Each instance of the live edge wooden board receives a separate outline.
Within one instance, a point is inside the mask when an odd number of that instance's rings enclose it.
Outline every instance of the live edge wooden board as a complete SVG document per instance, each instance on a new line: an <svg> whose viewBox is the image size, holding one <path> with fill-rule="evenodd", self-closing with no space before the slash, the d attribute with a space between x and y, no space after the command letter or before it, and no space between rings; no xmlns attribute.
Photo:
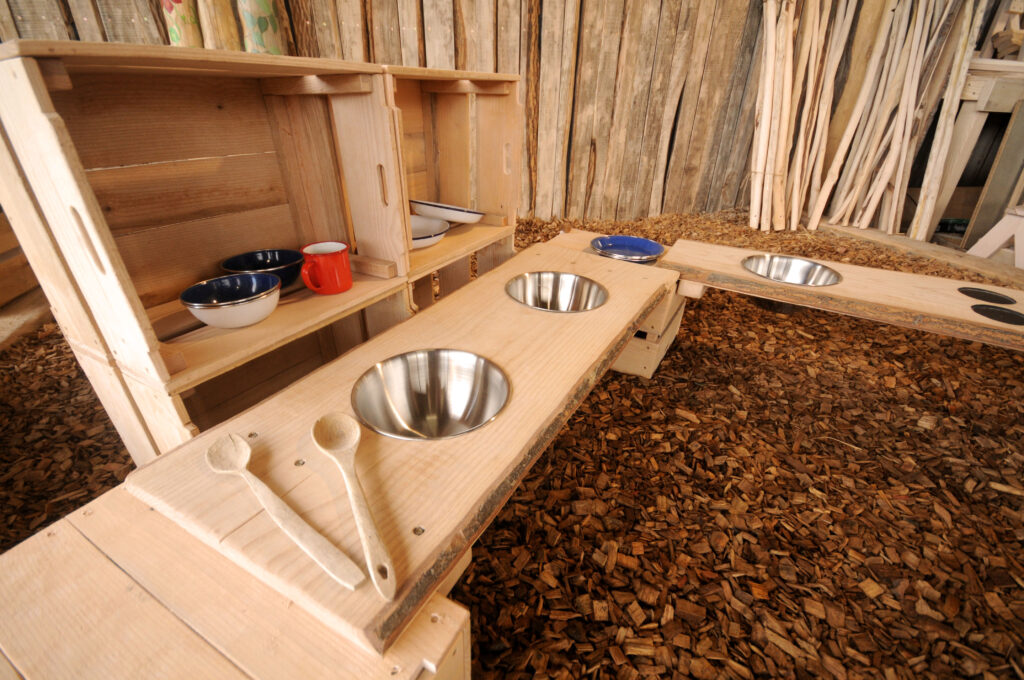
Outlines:
<svg viewBox="0 0 1024 680"><path fill-rule="evenodd" d="M945 278L882 270L815 259L833 269L843 277L838 284L813 287L774 282L747 271L740 263L745 258L762 252L685 240L678 240L659 261L659 266L678 271L682 279L717 288L910 328L942 334L1024 351L1024 327L992 320L976 313L970 307L983 303L958 291L961 287L979 288L1003 294L1013 299L1016 303L996 306L1024 314L1024 291L996 286L969 283Z"/></svg>
<svg viewBox="0 0 1024 680"><path fill-rule="evenodd" d="M392 643L495 514L561 426L630 339L642 319L675 291L676 273L583 253L557 239L528 249L419 314L363 344L249 410L199 436L130 475L124 486L133 494L345 636L378 653ZM212 473L203 455L216 438L232 432L246 437L254 449L251 468L315 528L361 565L359 540L339 473L311 442L310 427L321 414L336 410L353 414L349 396L355 380L377 362L404 352L424 348L452 348L474 352L492 360L507 373L511 391L508 403L495 419L479 429L445 441L401 441L364 429L357 457L358 473L382 538L393 559L399 594L394 602L383 601L368 579L351 592L336 583L285 537L261 509L242 480ZM532 309L513 300L503 292L506 281L523 272L552 270L580 274L601 283L610 293L606 304L588 312L563 314Z"/></svg>

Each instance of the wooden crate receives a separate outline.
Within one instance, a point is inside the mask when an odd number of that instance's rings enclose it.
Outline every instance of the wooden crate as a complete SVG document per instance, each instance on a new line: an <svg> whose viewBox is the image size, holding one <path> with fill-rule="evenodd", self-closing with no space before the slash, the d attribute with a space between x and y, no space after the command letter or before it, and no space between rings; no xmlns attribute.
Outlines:
<svg viewBox="0 0 1024 680"><path fill-rule="evenodd" d="M407 182L393 82L380 66L339 61L103 43L16 41L0 46L0 83L9 88L0 104L5 143L3 181L9 184L11 223L42 283L64 332L137 463L145 462L255 402L410 315L410 239ZM199 325L176 298L187 285L218 274L219 261L233 254L263 248L298 248L305 243L327 239L347 241L353 248L354 288L338 296L318 296L299 285L291 290L268 319L248 328L225 330ZM436 193L436 197L486 208L489 238L473 242L473 253L511 236L516 198L475 189L465 194ZM472 106L518 130L518 107L502 115L501 106L515 106L515 81L503 76L512 96ZM435 174L444 187L479 181L446 166ZM492 163L470 161L476 177L490 177ZM509 160L509 190L515 190L518 164ZM458 130L437 135L451 148ZM451 263L440 257L430 263L436 271ZM440 82L462 82L451 71ZM462 147L478 150L476 140Z"/></svg>
<svg viewBox="0 0 1024 680"><path fill-rule="evenodd" d="M408 198L468 207L486 214L476 225L455 225L436 246L410 251L410 290L415 305L420 310L468 282L474 272L479 276L511 257L520 172L521 112L518 102L518 77L504 74L464 72L385 65L388 98L398 113L402 161Z"/></svg>
<svg viewBox="0 0 1024 680"><path fill-rule="evenodd" d="M685 307L685 297L680 293L667 296L639 325L638 329L611 366L612 370L628 374L651 378L661 362L678 333Z"/></svg>

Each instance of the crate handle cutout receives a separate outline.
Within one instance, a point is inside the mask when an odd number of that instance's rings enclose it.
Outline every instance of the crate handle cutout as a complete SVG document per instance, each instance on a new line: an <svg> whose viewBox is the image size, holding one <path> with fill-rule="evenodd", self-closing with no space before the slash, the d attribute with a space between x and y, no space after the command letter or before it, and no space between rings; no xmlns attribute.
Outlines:
<svg viewBox="0 0 1024 680"><path fill-rule="evenodd" d="M379 163L377 167L380 185L381 195L382 200L385 206L389 205L385 172L384 165Z"/></svg>
<svg viewBox="0 0 1024 680"><path fill-rule="evenodd" d="M107 272L96 248L91 235L87 229L82 218L76 208L72 206L70 210L73 218L79 231L80 236L85 243L86 248L94 264L99 271L101 275L106 276Z"/></svg>

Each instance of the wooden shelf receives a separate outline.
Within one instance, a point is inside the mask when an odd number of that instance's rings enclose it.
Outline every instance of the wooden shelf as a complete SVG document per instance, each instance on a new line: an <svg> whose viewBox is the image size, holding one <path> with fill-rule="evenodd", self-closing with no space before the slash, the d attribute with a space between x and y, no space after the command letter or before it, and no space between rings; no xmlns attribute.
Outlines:
<svg viewBox="0 0 1024 680"><path fill-rule="evenodd" d="M442 240L430 247L410 251L410 267L409 280L414 281L487 246L514 234L515 226L492 226L475 224L454 226Z"/></svg>
<svg viewBox="0 0 1024 680"><path fill-rule="evenodd" d="M170 393L176 394L195 386L287 343L403 290L405 278L381 279L353 273L353 288L339 295L318 295L307 289L285 296L271 315L263 321L251 326L235 329L221 329L205 326L159 344L160 349L172 372L171 377L163 387ZM153 314L166 313L166 304L153 310Z"/></svg>

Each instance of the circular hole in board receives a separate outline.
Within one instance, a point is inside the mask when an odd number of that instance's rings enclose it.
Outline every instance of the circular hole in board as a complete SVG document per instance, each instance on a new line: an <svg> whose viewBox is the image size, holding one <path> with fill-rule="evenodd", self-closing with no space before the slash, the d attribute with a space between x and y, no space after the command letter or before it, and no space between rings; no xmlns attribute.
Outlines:
<svg viewBox="0 0 1024 680"><path fill-rule="evenodd" d="M967 296L987 303L1002 304L1015 304L1016 300L1004 294L975 287L959 287L958 291Z"/></svg>
<svg viewBox="0 0 1024 680"><path fill-rule="evenodd" d="M1024 326L1024 314L1008 308L982 304L972 305L972 310L981 315L992 320L1004 323L1020 326Z"/></svg>

